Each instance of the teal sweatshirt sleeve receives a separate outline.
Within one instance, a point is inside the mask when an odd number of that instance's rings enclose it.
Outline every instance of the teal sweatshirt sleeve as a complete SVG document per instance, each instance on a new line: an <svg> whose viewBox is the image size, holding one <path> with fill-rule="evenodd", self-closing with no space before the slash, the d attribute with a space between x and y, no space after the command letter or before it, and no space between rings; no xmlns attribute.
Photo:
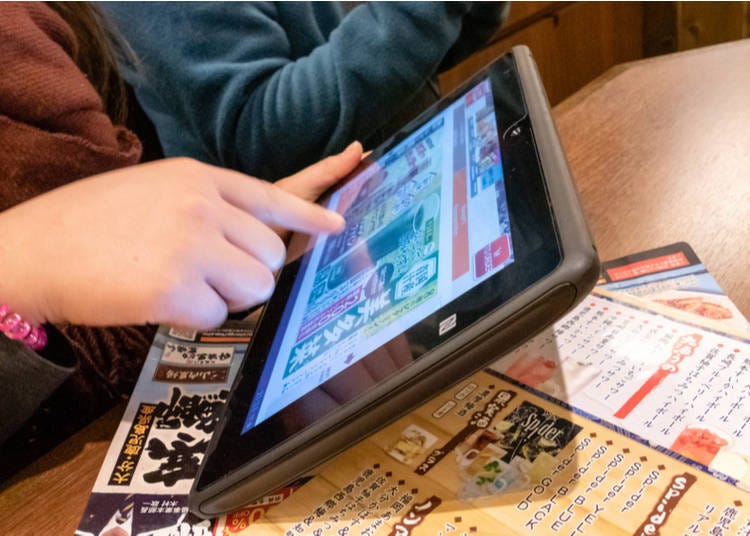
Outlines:
<svg viewBox="0 0 750 536"><path fill-rule="evenodd" d="M355 139L365 140L401 108L445 62L453 64L495 31L505 11L502 3L489 4L478 10L469 2L376 2L359 5L344 16L339 4L323 2L250 2L180 3L100 3L134 51L136 60L125 68L125 77L134 87L140 103L154 123L167 156L189 156L274 181L339 150Z"/></svg>

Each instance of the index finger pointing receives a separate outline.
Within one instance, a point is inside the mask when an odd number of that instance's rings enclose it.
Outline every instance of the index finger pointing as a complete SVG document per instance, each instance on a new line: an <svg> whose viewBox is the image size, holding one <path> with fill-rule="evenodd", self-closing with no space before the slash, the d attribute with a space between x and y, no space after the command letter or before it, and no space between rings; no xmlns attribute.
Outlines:
<svg viewBox="0 0 750 536"><path fill-rule="evenodd" d="M304 200L270 183L253 178L237 174L237 179L220 181L220 194L227 202L251 214L259 220L268 225L305 233L334 233L342 230L345 224L344 219L340 214L326 209L319 205Z"/></svg>

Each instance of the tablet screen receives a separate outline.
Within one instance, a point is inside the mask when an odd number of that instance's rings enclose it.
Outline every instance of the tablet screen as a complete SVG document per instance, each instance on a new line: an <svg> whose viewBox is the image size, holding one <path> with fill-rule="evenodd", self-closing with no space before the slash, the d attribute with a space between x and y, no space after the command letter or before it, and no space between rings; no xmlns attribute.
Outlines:
<svg viewBox="0 0 750 536"><path fill-rule="evenodd" d="M455 299L515 261L492 86L485 78L333 193L325 206L344 215L347 223L343 233L317 237L305 253L285 307L279 329L274 338L242 428L243 434ZM439 330L449 330L455 326L448 317Z"/></svg>
<svg viewBox="0 0 750 536"><path fill-rule="evenodd" d="M344 215L347 222L343 233L313 237L295 233L289 245L290 261L281 272L272 298L267 302L191 494L192 507L208 514L235 508L309 472L313 467L499 356L568 310L576 297L585 295L596 280L598 267L567 170L530 57L524 52L522 74L512 53L504 55L404 127L364 159L361 167L320 202Z"/></svg>

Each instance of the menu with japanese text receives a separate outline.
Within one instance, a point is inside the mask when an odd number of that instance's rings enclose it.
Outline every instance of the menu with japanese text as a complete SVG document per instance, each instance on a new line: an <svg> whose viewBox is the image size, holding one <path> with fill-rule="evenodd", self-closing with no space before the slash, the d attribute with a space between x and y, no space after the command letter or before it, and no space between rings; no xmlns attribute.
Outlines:
<svg viewBox="0 0 750 536"><path fill-rule="evenodd" d="M115 435L79 527L78 535L301 535L326 536L524 534L750 534L750 335L744 328L747 324L686 244L678 244L604 264L601 285L568 315L497 362L365 439L306 477L246 508L214 520L200 520L187 512L186 497L254 326L252 320L231 323L211 333L184 333L161 327L120 426ZM730 312L717 312L712 303Z"/></svg>

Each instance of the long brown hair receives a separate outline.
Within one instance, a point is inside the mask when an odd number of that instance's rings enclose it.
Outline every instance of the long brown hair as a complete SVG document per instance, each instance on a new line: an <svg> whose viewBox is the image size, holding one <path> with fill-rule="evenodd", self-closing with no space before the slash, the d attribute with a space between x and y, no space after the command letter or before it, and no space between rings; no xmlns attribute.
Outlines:
<svg viewBox="0 0 750 536"><path fill-rule="evenodd" d="M114 33L99 10L90 2L46 2L48 6L61 16L72 29L79 45L73 54L73 59L101 96L105 110L114 124L124 124L127 117L127 94L125 84L119 73L117 62L117 47L122 45L120 37Z"/></svg>

